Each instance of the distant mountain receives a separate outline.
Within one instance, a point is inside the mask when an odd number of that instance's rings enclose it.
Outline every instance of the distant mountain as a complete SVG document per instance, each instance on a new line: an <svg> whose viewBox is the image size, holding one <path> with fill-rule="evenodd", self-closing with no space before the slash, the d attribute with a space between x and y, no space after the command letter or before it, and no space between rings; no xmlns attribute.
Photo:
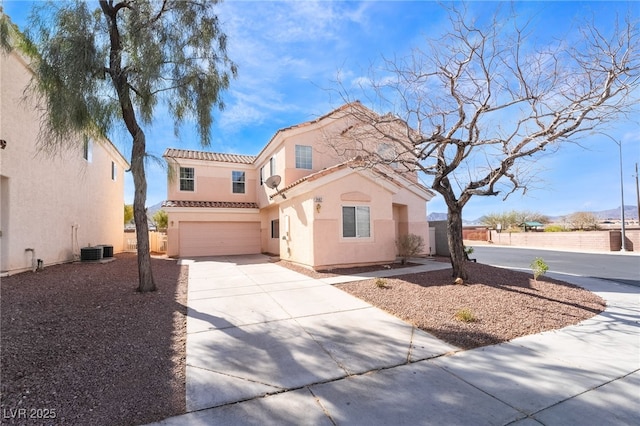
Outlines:
<svg viewBox="0 0 640 426"><path fill-rule="evenodd" d="M618 208L599 211L592 212L600 219L606 219L621 220L621 210L619 206ZM638 219L638 213L637 206L625 205L624 208L625 220Z"/></svg>
<svg viewBox="0 0 640 426"><path fill-rule="evenodd" d="M596 211L592 211L598 218L604 220L609 219L616 220L620 220L620 208L618 208ZM630 220L638 218L638 214L637 207L632 205L625 205L625 219ZM432 212L427 217L428 221L442 221L447 219L447 213L437 212ZM149 217L152 217L157 211L161 209L162 202L160 202L151 206L147 207L147 213ZM482 220L482 217L471 220L463 219L463 223L466 225L472 225L481 224ZM559 216L548 216L551 221L561 220L562 216L557 215ZM568 214L563 216L569 216Z"/></svg>
<svg viewBox="0 0 640 426"><path fill-rule="evenodd" d="M616 208L598 211L589 211L602 220L621 220L620 207ZM638 220L638 213L637 206L629 205L625 205L625 220ZM429 221L442 221L447 219L447 213L432 212L427 217ZM477 225L482 223L482 217L471 220L463 219L463 225ZM568 216L573 213L570 213L565 215L547 216L552 222L560 221L563 217Z"/></svg>
<svg viewBox="0 0 640 426"><path fill-rule="evenodd" d="M581 210L576 210L576 212L581 211L585 211L594 214L598 219L603 220L621 220L621 212L620 207L616 208L610 209L597 211ZM636 206L630 205L625 205L625 220L636 220L638 217L638 211ZM554 222L560 221L564 218L571 215L573 213L569 213L565 215L552 216L548 216L551 221Z"/></svg>
<svg viewBox="0 0 640 426"><path fill-rule="evenodd" d="M439 221L446 220L447 218L447 213L443 213L431 212L427 217L428 221Z"/></svg>
<svg viewBox="0 0 640 426"><path fill-rule="evenodd" d="M147 215L148 217L152 217L157 211L161 210L162 202L162 201L158 203L151 206L147 207Z"/></svg>
<svg viewBox="0 0 640 426"><path fill-rule="evenodd" d="M447 213L433 212L427 216L428 221L432 222L433 221L446 221L447 219ZM463 225L473 225L480 224L480 219L472 220L464 220L463 218Z"/></svg>
<svg viewBox="0 0 640 426"><path fill-rule="evenodd" d="M427 216L428 221L432 222L433 221L446 221L447 219L447 213L433 212ZM467 220L463 219L463 225L468 226L481 224L481 218L477 218L479 219L471 220Z"/></svg>

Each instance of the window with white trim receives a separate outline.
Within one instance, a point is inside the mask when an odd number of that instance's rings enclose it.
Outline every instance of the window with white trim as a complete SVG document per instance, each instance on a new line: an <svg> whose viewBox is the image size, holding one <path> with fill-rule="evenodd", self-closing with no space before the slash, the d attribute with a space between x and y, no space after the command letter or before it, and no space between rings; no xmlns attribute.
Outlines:
<svg viewBox="0 0 640 426"><path fill-rule="evenodd" d="M245 193L245 171L232 171L232 193L243 194Z"/></svg>
<svg viewBox="0 0 640 426"><path fill-rule="evenodd" d="M276 174L276 168L275 155L273 158L272 156L269 163L270 165L270 176L272 176Z"/></svg>
<svg viewBox="0 0 640 426"><path fill-rule="evenodd" d="M276 239L278 239L280 236L279 223L279 219L277 219L271 221L271 238Z"/></svg>
<svg viewBox="0 0 640 426"><path fill-rule="evenodd" d="M265 166L261 167L259 171L260 175L260 185L262 186L264 182L264 167Z"/></svg>
<svg viewBox="0 0 640 426"><path fill-rule="evenodd" d="M342 236L345 238L367 238L371 236L370 223L370 210L368 206L342 206L342 230L343 228Z"/></svg>
<svg viewBox="0 0 640 426"><path fill-rule="evenodd" d="M87 162L91 163L92 161L92 148L93 142L90 138L85 136L84 138L83 145L83 157Z"/></svg>
<svg viewBox="0 0 640 426"><path fill-rule="evenodd" d="M117 168L115 162L112 161L111 164L111 179L114 181L116 181L117 172Z"/></svg>
<svg viewBox="0 0 640 426"><path fill-rule="evenodd" d="M396 169L399 167L398 158L399 157L394 146L387 143L383 143L377 146L377 153L380 158L384 163L389 164L392 168Z"/></svg>
<svg viewBox="0 0 640 426"><path fill-rule="evenodd" d="M186 167L180 167L180 183L179 183L181 191L194 191L195 187L195 172L194 168Z"/></svg>
<svg viewBox="0 0 640 426"><path fill-rule="evenodd" d="M295 164L297 169L312 169L312 147L303 145L295 145Z"/></svg>

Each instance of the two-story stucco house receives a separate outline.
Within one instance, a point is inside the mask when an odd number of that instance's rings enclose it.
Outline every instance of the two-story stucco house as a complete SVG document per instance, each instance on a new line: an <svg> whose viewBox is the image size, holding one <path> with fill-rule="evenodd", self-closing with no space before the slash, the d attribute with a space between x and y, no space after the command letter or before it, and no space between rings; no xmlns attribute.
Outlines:
<svg viewBox="0 0 640 426"><path fill-rule="evenodd" d="M75 260L80 254L80 248L90 245L112 245L115 252L122 251L124 211L124 171L130 166L111 141L80 138L75 148L64 151L53 157L45 155L38 150L37 140L41 115L32 102L23 100L24 92L32 76L27 60L15 50L10 53L0 50L0 274L4 275L32 269L34 259L42 259L43 266Z"/></svg>
<svg viewBox="0 0 640 426"><path fill-rule="evenodd" d="M162 204L169 217L168 238L168 255L180 257L264 253L278 255L283 259L316 269L392 262L396 257L396 241L400 235L411 233L421 235L428 244L429 239L426 204L433 196L432 192L419 183L415 171L402 171L386 165L363 167L356 158L341 158L330 142L355 124L351 108L365 108L357 102L343 106L320 118L278 131L257 156L238 155L174 149L167 149L164 156L175 177L168 182L168 200Z"/></svg>

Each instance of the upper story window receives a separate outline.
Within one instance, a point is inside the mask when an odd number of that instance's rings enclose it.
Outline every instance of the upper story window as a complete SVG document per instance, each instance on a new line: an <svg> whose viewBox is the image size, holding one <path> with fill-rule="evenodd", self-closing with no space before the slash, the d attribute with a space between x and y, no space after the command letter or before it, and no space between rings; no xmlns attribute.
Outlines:
<svg viewBox="0 0 640 426"><path fill-rule="evenodd" d="M275 155L273 158L272 156L269 163L270 167L270 176L272 176L276 174L276 168Z"/></svg>
<svg viewBox="0 0 640 426"><path fill-rule="evenodd" d="M261 167L259 171L260 185L263 185L264 181L264 167L265 166Z"/></svg>
<svg viewBox="0 0 640 426"><path fill-rule="evenodd" d="M295 148L295 161L297 169L312 169L312 146L296 145Z"/></svg>
<svg viewBox="0 0 640 426"><path fill-rule="evenodd" d="M115 162L112 161L111 164L111 179L114 181L116 181L117 171L117 167L115 163Z"/></svg>
<svg viewBox="0 0 640 426"><path fill-rule="evenodd" d="M343 234L343 238L366 238L370 237L370 211L368 206L342 206Z"/></svg>
<svg viewBox="0 0 640 426"><path fill-rule="evenodd" d="M194 191L195 187L195 173L194 168L186 167L180 167L180 191Z"/></svg>
<svg viewBox="0 0 640 426"><path fill-rule="evenodd" d="M88 137L84 136L83 147L83 157L88 163L92 162L92 140Z"/></svg>
<svg viewBox="0 0 640 426"><path fill-rule="evenodd" d="M381 160L390 165L394 169L399 167L398 159L398 155L393 145L387 143L383 143L377 146L377 153Z"/></svg>
<svg viewBox="0 0 640 426"><path fill-rule="evenodd" d="M245 172L241 171L232 171L232 189L233 193L244 194L245 192Z"/></svg>

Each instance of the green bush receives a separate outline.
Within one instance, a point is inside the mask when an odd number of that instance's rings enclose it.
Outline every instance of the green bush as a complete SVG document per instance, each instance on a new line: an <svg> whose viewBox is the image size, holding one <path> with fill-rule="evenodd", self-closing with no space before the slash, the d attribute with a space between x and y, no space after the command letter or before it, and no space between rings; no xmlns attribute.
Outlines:
<svg viewBox="0 0 640 426"><path fill-rule="evenodd" d="M566 232L568 231L564 226L560 225L549 225L544 228L544 232Z"/></svg>
<svg viewBox="0 0 640 426"><path fill-rule="evenodd" d="M474 315L470 309L465 308L456 312L455 317L458 320L467 323L476 321L476 319Z"/></svg>
<svg viewBox="0 0 640 426"><path fill-rule="evenodd" d="M124 205L124 223L125 225L129 223L133 220L134 216L134 214L133 205Z"/></svg>
<svg viewBox="0 0 640 426"><path fill-rule="evenodd" d="M542 258L538 257L532 261L531 266L534 276L534 280L538 281L537 280L538 277L543 275L547 272L549 268Z"/></svg>
<svg viewBox="0 0 640 426"><path fill-rule="evenodd" d="M153 215L152 220L152 221L156 226L157 230L162 231L166 231L166 230L168 226L168 214L163 210L159 210Z"/></svg>

